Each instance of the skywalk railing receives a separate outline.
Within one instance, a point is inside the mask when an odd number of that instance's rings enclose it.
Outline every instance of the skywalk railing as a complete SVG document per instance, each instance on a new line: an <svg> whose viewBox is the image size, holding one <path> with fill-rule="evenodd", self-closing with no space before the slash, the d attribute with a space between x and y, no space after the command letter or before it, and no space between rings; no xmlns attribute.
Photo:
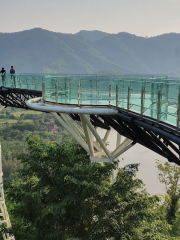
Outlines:
<svg viewBox="0 0 180 240"><path fill-rule="evenodd" d="M167 76L137 75L129 76L131 75L109 76L85 75L59 75L27 74L13 75L8 74L4 75L1 75L0 86L36 90L42 90L44 99L49 102L65 104L96 106L114 106L122 108L144 115L151 117L159 121L163 121L179 128L180 126L180 79L168 78Z"/></svg>

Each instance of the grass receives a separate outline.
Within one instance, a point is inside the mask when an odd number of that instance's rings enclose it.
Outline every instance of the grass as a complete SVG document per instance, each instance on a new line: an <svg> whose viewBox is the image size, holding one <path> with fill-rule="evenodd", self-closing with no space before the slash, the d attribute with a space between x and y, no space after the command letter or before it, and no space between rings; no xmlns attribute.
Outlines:
<svg viewBox="0 0 180 240"><path fill-rule="evenodd" d="M39 114L38 115L42 114L42 112L29 110L24 110L26 111L20 111L12 112L11 114L15 116L16 117L20 117L21 114L35 114L33 115L37 114L35 115Z"/></svg>
<svg viewBox="0 0 180 240"><path fill-rule="evenodd" d="M0 119L0 123L2 124L9 123L17 123L18 120L14 119ZM32 122L32 120L28 119L27 120L23 120L23 122Z"/></svg>

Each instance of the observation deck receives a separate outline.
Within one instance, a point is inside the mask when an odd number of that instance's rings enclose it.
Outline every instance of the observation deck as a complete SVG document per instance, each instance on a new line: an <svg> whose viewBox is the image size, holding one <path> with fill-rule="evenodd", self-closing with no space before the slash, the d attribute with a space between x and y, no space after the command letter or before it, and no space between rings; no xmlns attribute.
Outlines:
<svg viewBox="0 0 180 240"><path fill-rule="evenodd" d="M27 74L15 75L13 76L8 74L0 76L0 86L4 86L3 90L10 88L22 89L30 91L31 90L42 92L43 97L45 101L65 105L69 105L81 107L87 106L88 107L100 107L112 109L120 108L140 114L143 116L147 116L153 119L167 123L173 126L179 127L180 121L180 114L179 109L180 105L180 101L179 97L180 93L180 79L170 78L167 76L152 76L148 75L134 76L108 76L86 75L37 75Z"/></svg>
<svg viewBox="0 0 180 240"><path fill-rule="evenodd" d="M81 75L80 76L74 75L18 75L12 76L7 74L6 76L2 75L0 82L0 86L8 88L14 88L28 90L43 91L43 96L46 101L54 103L79 106L105 106L108 108L117 107L143 115L148 116L154 119L179 127L179 115L178 111L179 107L180 79L175 79L164 76L111 76Z"/></svg>
<svg viewBox="0 0 180 240"><path fill-rule="evenodd" d="M56 120L64 127L89 154L91 161L99 161L110 162L126 151L136 143L139 143L144 146L165 157L170 161L180 165L180 149L180 79L170 78L168 76L150 75L136 75L132 76L128 75L112 76L82 75L63 75L21 74L11 75L7 74L0 77L0 103L5 106L11 106L27 108L51 113ZM115 129L119 135L117 138L117 148L113 153L108 150L106 145L109 132L111 128ZM101 127L107 131L103 139L96 133L95 127ZM125 142L121 143L120 136L125 136ZM76 121L81 121L82 128L80 128ZM91 139L90 135L94 136L96 140ZM82 139L82 134L87 140Z"/></svg>

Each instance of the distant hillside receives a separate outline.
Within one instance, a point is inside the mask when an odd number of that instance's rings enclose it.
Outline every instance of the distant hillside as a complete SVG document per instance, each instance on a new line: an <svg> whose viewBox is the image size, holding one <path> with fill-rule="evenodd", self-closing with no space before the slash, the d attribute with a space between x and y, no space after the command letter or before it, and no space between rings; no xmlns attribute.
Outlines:
<svg viewBox="0 0 180 240"><path fill-rule="evenodd" d="M0 33L0 59L1 67L4 67L8 71L13 64L17 72L22 73L90 73L108 74L129 73L141 73L168 74L172 76L180 76L180 34L171 33L149 38L145 38L126 33L111 34L98 31L81 31L75 34L70 34L56 33L38 28L35 29L23 31L15 33Z"/></svg>
<svg viewBox="0 0 180 240"><path fill-rule="evenodd" d="M109 33L98 31L97 30L91 31L87 31L83 30L75 34L80 37L81 37L86 40L93 42L100 40L109 35Z"/></svg>

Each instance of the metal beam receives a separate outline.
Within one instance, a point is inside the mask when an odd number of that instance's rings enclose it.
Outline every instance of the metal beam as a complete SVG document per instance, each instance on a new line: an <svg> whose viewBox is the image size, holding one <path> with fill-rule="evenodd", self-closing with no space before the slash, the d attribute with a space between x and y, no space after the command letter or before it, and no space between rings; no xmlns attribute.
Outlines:
<svg viewBox="0 0 180 240"><path fill-rule="evenodd" d="M84 141L84 140L79 138L76 134L69 126L69 125L66 124L60 116L57 115L59 114L52 112L50 114L66 129L73 137L85 150L85 151L89 152L88 146L87 145Z"/></svg>
<svg viewBox="0 0 180 240"><path fill-rule="evenodd" d="M88 127L87 127L85 118L83 114L80 114L80 116L83 127L85 135L89 149L90 155L91 156L93 157L94 155L94 150L91 139L90 138L90 133Z"/></svg>

